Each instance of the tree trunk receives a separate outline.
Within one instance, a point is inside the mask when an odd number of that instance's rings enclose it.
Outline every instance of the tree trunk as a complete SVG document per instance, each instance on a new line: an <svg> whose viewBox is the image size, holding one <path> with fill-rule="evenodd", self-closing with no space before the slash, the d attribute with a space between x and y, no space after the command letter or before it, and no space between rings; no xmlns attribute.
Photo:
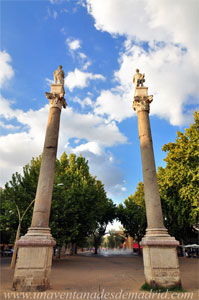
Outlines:
<svg viewBox="0 0 199 300"><path fill-rule="evenodd" d="M142 240L138 239L138 252L140 256L141 254L140 241Z"/></svg>
<svg viewBox="0 0 199 300"><path fill-rule="evenodd" d="M95 246L94 244L95 250L94 254L98 254L98 245L96 244Z"/></svg>
<svg viewBox="0 0 199 300"><path fill-rule="evenodd" d="M70 255L72 256L76 254L76 243L75 242L71 242Z"/></svg>
<svg viewBox="0 0 199 300"><path fill-rule="evenodd" d="M96 238L98 237L94 238L94 246L95 250L94 254L98 254L98 249L100 244L101 238Z"/></svg>
<svg viewBox="0 0 199 300"><path fill-rule="evenodd" d="M58 247L58 253L57 258L61 259L61 247Z"/></svg>
<svg viewBox="0 0 199 300"><path fill-rule="evenodd" d="M16 261L17 251L17 247L16 243L19 239L20 236L21 222L19 222L17 230L15 242L14 246L14 250L13 253L10 267L13 269L14 269Z"/></svg>

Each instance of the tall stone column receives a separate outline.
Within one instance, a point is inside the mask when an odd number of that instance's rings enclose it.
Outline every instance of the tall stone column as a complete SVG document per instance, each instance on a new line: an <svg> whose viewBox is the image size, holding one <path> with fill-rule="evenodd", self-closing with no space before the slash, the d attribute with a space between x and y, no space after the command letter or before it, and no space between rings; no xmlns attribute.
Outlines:
<svg viewBox="0 0 199 300"><path fill-rule="evenodd" d="M46 290L49 286L53 251L53 247L56 243L51 235L49 225L49 220L53 187L58 140L61 109L66 107L66 103L64 97L64 89L63 84L53 84L51 87L51 92L46 94L46 96L49 100L50 104L50 108L47 126L44 146L40 171L32 220L31 226L26 235L21 237L17 243L18 251L18 257L15 269L13 284L13 288L18 291L39 291Z"/></svg>
<svg viewBox="0 0 199 300"><path fill-rule="evenodd" d="M142 166L144 186L145 201L147 218L147 225L146 234L142 240L141 244L143 248L144 269L146 282L152 287L161 286L165 287L176 286L181 286L179 266L177 254L177 247L180 243L174 239L176 238L170 236L164 226L161 204L157 180L155 163L149 117L150 105L153 100L153 96L148 94L148 88L143 85L145 81L144 74L140 74L137 68L133 81L135 84L135 91L133 105L133 109L137 112L138 120L138 127L142 162Z"/></svg>

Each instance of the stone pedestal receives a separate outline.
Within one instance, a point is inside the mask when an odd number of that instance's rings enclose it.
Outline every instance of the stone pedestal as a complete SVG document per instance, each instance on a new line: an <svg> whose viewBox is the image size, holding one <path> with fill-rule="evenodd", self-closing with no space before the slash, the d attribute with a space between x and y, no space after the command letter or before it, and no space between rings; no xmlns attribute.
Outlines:
<svg viewBox="0 0 199 300"><path fill-rule="evenodd" d="M176 241L174 237L169 236L165 230L165 236L160 234L155 235L155 229L153 236L151 232L149 236L146 234L141 243L143 250L144 270L146 282L153 288L159 286L166 287L177 286L181 286L180 276L179 265L176 248L178 246L179 242Z"/></svg>
<svg viewBox="0 0 199 300"><path fill-rule="evenodd" d="M53 246L56 244L50 233L50 228L31 227L25 236L21 237L17 244L18 248L18 257L14 275L13 288L18 291L42 291L46 290L49 286L50 282L50 276L52 260L53 250Z"/></svg>
<svg viewBox="0 0 199 300"><path fill-rule="evenodd" d="M66 107L66 103L64 97L64 90L62 85L53 85L51 88L51 93L46 93L46 97L49 99L50 105L50 109L44 146L41 166L36 195L32 221L31 226L26 235L20 238L17 243L18 251L18 257L15 269L13 284L13 288L18 291L41 291L45 290L49 287L53 250L53 246L56 244L50 233L49 222L52 195L55 169L58 140L60 117L62 107Z"/></svg>
<svg viewBox="0 0 199 300"><path fill-rule="evenodd" d="M141 244L143 248L144 268L146 282L152 287L161 286L167 287L174 286L181 286L179 266L176 247L179 245L179 242L169 235L166 228L164 227L161 204L157 180L155 163L149 117L150 105L154 97L148 95L148 88L143 86L141 87L136 87L134 96L133 109L136 110L138 117L138 126L142 163L145 199L147 219L147 228L145 237L142 240Z"/></svg>

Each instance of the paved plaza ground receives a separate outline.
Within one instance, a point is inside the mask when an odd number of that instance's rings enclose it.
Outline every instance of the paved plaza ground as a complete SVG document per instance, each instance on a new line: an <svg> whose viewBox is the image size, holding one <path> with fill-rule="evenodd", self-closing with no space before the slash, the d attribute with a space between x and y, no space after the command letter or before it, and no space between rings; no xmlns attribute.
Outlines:
<svg viewBox="0 0 199 300"><path fill-rule="evenodd" d="M79 255L75 256L66 256L60 260L61 259L53 259L53 263L51 277L51 288L47 291L45 296L41 297L41 292L38 296L31 294L32 296L26 294L26 298L22 294L19 296L14 298L14 294L9 294L13 297L9 299L85 299L81 297L84 293L90 293L91 298L86 298L89 299L94 299L94 291L99 299L103 299L102 294L104 297L108 295L106 299L193 299L198 300L199 282L198 272L199 270L199 261L195 258L179 258L180 264L181 276L183 288L189 292L193 292L193 296L188 298L186 293L182 294L173 293L172 294L159 294L159 298L157 293L153 297L147 293L148 297L144 297L143 292L140 291L140 288L144 282L144 273L142 257L129 255L127 256L107 256L109 257L90 255ZM1 299L5 299L5 295L4 292L9 293L13 292L11 288L13 276L13 271L9 267L10 258L2 257L1 272ZM127 296L134 291L135 295L130 294L129 298ZM72 295L73 298L69 298L68 295Z"/></svg>

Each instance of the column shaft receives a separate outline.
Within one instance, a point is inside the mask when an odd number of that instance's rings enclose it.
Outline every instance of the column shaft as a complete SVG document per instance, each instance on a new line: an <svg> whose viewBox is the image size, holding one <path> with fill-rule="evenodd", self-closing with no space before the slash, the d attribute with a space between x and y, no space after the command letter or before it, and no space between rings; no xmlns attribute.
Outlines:
<svg viewBox="0 0 199 300"><path fill-rule="evenodd" d="M148 229L155 228L164 228L162 212L161 204L158 187L157 180L156 170L154 156L152 140L150 127L149 114L147 110L138 111L138 127L140 143L141 154L144 185L145 201L146 206L147 218Z"/></svg>
<svg viewBox="0 0 199 300"><path fill-rule="evenodd" d="M43 152L39 178L35 202L31 227L48 227L49 223L49 219L51 203L53 187L55 167L56 163L56 158L58 139L60 118L61 110L56 107L51 107L50 109L47 127L45 140Z"/></svg>
<svg viewBox="0 0 199 300"><path fill-rule="evenodd" d="M52 196L54 177L56 162L56 157L58 142L59 128L61 109L67 105L64 96L64 89L62 84L51 85L51 93L45 93L50 103L50 108L46 132L41 166L36 195L32 221L32 223L26 235L21 237L17 242L18 250L18 255L13 282L13 288L18 291L41 291L45 290L49 287L53 250L56 243L51 235L49 225L49 220Z"/></svg>
<svg viewBox="0 0 199 300"><path fill-rule="evenodd" d="M146 282L153 288L159 286L169 287L172 286L181 286L179 266L176 248L179 243L172 237L168 234L163 222L163 217L159 192L158 187L155 163L149 117L150 105L153 99L152 95L148 96L148 88L143 86L140 87L136 85L133 105L133 109L137 111L138 121L138 126L142 163L145 199L147 219L147 226L146 234L143 238L141 243L143 250L144 270ZM136 74L136 76L141 76L143 74ZM138 73L139 70L135 71Z"/></svg>

